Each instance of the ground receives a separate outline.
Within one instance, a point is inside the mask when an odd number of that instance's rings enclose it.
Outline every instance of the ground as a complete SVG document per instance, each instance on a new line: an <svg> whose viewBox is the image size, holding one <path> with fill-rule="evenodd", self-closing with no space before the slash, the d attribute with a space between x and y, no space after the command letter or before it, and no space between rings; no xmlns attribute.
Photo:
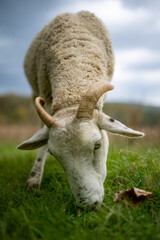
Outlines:
<svg viewBox="0 0 160 240"><path fill-rule="evenodd" d="M59 164L53 157L49 156L48 160L46 163L41 189L35 192L28 192L25 186L25 182L32 166L36 155L36 151L29 152L16 150L16 143L0 143L0 239L9 240L26 240L24 239L34 240L41 239L48 240L52 239L57 240L66 239L70 240L115 239L153 239L160 239L160 149L141 145L133 146L126 142L123 147L113 147L111 142L107 165L108 171L108 175L105 182L105 196L103 205L98 212L79 209L76 205L70 189L68 183L65 173ZM117 191L130 188L135 187L153 192L153 197L141 203L136 206L113 202L114 195Z"/></svg>

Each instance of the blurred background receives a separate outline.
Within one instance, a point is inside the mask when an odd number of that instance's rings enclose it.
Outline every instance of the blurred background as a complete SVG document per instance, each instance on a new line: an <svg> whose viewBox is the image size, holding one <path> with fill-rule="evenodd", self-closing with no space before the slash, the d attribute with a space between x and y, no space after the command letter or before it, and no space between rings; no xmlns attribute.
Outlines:
<svg viewBox="0 0 160 240"><path fill-rule="evenodd" d="M112 82L115 87L114 91L109 92L104 108L104 112L131 127L145 132L146 136L141 143L151 145L159 145L160 131L160 33L160 1L158 0L147 0L143 1L135 0L85 0L78 1L74 0L60 0L56 1L52 0L36 0L32 1L16 0L12 1L8 0L1 0L0 3L0 141L22 141L26 138L30 137L39 127L39 121L32 102L31 95L32 93L23 71L23 62L24 56L30 44L37 32L41 30L45 24L51 20L57 15L64 12L70 12L75 13L81 10L87 10L92 12L103 21L110 33L113 43L115 58L115 71L113 77Z"/></svg>

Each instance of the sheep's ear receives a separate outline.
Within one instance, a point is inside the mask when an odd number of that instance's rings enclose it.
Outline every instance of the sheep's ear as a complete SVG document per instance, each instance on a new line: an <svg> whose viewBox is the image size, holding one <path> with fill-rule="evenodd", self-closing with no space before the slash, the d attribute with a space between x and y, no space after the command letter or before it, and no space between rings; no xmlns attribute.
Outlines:
<svg viewBox="0 0 160 240"><path fill-rule="evenodd" d="M31 150L36 149L46 144L47 144L48 140L49 132L48 128L45 126L42 128L29 139L25 141L19 145L18 144L17 149L26 150Z"/></svg>
<svg viewBox="0 0 160 240"><path fill-rule="evenodd" d="M118 121L108 116L103 113L99 113L98 118L98 126L102 129L106 130L114 134L118 134L124 136L126 136L132 138L139 138L144 136L145 134L141 132L137 131L134 130L125 126L125 125Z"/></svg>

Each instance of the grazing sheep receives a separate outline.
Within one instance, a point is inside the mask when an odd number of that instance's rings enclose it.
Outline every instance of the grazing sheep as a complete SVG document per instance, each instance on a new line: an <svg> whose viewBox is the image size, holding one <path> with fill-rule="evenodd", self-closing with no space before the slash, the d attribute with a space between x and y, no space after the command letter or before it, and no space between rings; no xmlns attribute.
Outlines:
<svg viewBox="0 0 160 240"><path fill-rule="evenodd" d="M108 32L102 22L92 14L86 11L82 11L76 14L67 13L58 16L43 28L37 35L33 41L26 55L24 63L24 67L26 75L32 87L37 111L44 125L41 129L30 138L18 146L18 149L32 150L30 149L40 148L33 167L28 178L27 183L29 189L40 187L47 151L49 151L60 163L66 172L71 189L77 203L83 206L89 206L93 209L97 208L101 205L104 194L103 184L106 176L106 162L109 143L106 131L130 137L142 137L144 134L126 127L126 126L104 114L102 108L105 95L104 93L114 88L109 82L112 76L114 67L114 60L111 40ZM46 102L46 108L43 106Z"/></svg>

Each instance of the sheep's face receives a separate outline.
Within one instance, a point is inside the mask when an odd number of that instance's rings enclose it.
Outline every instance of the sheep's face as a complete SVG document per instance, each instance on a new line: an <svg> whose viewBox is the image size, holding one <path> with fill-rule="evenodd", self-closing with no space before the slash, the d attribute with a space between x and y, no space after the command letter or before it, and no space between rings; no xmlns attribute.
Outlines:
<svg viewBox="0 0 160 240"><path fill-rule="evenodd" d="M48 150L60 163L66 172L71 189L77 203L83 206L89 206L94 209L98 208L102 203L104 192L103 184L106 176L106 164L108 148L108 139L106 131L117 134L124 135L130 137L142 137L144 134L126 127L126 126L119 122L102 113L100 113L96 110L94 111L94 115L92 119L78 118L76 116L77 108L70 110L61 110L55 117L56 124L48 128L45 126L29 139L18 146L19 149L24 149L28 150L38 148L48 143Z"/></svg>
<svg viewBox="0 0 160 240"><path fill-rule="evenodd" d="M103 185L106 175L106 164L108 145L108 138L106 133L104 130L100 130L96 123L93 118L93 120L77 120L72 122L64 127L55 127L50 129L49 132L48 149L51 154L56 157L66 172L71 189L76 201L79 205L88 206L95 208L101 205L103 198L104 194L104 190Z"/></svg>

